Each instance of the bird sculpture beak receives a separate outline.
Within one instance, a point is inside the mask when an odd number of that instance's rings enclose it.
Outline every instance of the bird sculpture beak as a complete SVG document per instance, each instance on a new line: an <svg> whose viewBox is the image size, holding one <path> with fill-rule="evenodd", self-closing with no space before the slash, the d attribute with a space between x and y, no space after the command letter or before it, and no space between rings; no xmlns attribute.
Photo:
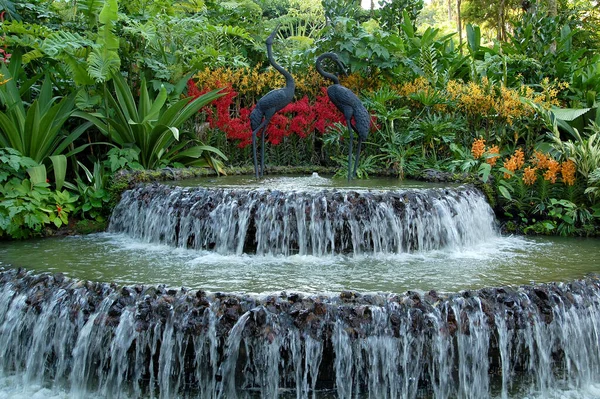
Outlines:
<svg viewBox="0 0 600 399"><path fill-rule="evenodd" d="M281 25L279 22L277 25L269 36L266 40L266 44L271 46L277 33Z"/></svg>

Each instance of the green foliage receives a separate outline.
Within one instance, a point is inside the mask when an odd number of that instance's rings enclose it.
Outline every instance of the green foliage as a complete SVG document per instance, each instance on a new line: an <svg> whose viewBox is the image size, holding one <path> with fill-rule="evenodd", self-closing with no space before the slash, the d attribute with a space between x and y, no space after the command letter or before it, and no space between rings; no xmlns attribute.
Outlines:
<svg viewBox="0 0 600 399"><path fill-rule="evenodd" d="M421 142L422 157L432 159L435 165L439 158L450 157L450 149L449 145L454 142L457 131L461 131L466 129L464 119L455 117L449 114L443 114L431 113L415 120L411 125L411 129Z"/></svg>
<svg viewBox="0 0 600 399"><path fill-rule="evenodd" d="M93 123L108 139L122 147L134 147L139 149L139 162L145 169L152 169L174 163L178 163L188 166L208 166L220 171L221 166L218 158L227 159L217 148L204 145L189 135L185 136L189 141L180 141L180 127L204 106L222 95L219 90L214 90L195 99L183 98L172 104L167 103L168 95L164 85L153 99L151 93L148 89L145 80L142 80L137 101L123 77L118 74L113 76L115 96L106 90L104 95L108 108L99 113L90 113L78 110L74 114Z"/></svg>
<svg viewBox="0 0 600 399"><path fill-rule="evenodd" d="M97 221L104 221L110 212L109 205L111 201L111 194L105 189L108 177L101 162L97 161L94 164L93 172L79 162L78 163L85 173L86 180L79 177L76 179L80 200L77 205L76 211L78 215L83 218L90 218Z"/></svg>
<svg viewBox="0 0 600 399"><path fill-rule="evenodd" d="M573 21L560 16L554 17L542 12L524 13L522 18L516 22L511 39L503 49L509 55L524 55L539 62L540 69L519 70L526 83L537 83L545 76L555 78L564 81L568 81L572 72L577 66L577 62L587 50L574 48L572 44L573 38L578 32L571 27Z"/></svg>
<svg viewBox="0 0 600 399"><path fill-rule="evenodd" d="M45 179L45 169L30 158L22 156L18 151L3 147L0 151L0 203L0 237L6 236L12 238L20 239L42 234L45 228L51 225L57 228L67 224L69 215L75 210L75 202L79 199L65 190L52 191Z"/></svg>
<svg viewBox="0 0 600 399"><path fill-rule="evenodd" d="M409 23L414 24L422 9L424 4L423 0L380 0L378 1L380 8L378 11L378 19L382 28L394 32L399 32L400 28L403 23Z"/></svg>
<svg viewBox="0 0 600 399"><path fill-rule="evenodd" d="M593 216L588 208L574 203L565 199L559 200L552 198L548 208L548 215L557 221L557 232L561 235L565 236L575 234L578 228L588 225L592 222Z"/></svg>
<svg viewBox="0 0 600 399"><path fill-rule="evenodd" d="M359 164L356 171L356 177L359 179L369 179L369 174L377 171L378 161L377 157L370 155L364 156L364 154L360 157ZM333 160L339 167L336 173L335 172L335 177L341 177L347 179L349 171L348 170L348 158L343 156L333 157ZM352 160L352 165L354 165L355 160L353 155Z"/></svg>
<svg viewBox="0 0 600 399"><path fill-rule="evenodd" d="M323 29L321 38L315 41L316 53L321 53L327 51L335 51L352 72L359 72L366 75L373 74L380 70L389 72L401 66L402 56L404 52L404 42L399 35L382 30L378 28L368 29L367 25L361 24L354 19L346 17L335 17L330 24Z"/></svg>
<svg viewBox="0 0 600 399"><path fill-rule="evenodd" d="M100 25L98 31L96 45L87 58L89 75L97 82L101 83L109 79L111 75L119 72L120 68L120 60L118 52L119 48L119 39L114 32L116 22L118 18L117 14L118 8L117 0L105 0L98 19Z"/></svg>
<svg viewBox="0 0 600 399"><path fill-rule="evenodd" d="M449 80L462 78L469 75L466 67L467 57L463 56L456 50L452 38L454 34L440 36L440 30L428 27L421 35L415 30L406 14L402 24L402 34L405 39L405 47L404 51L405 55L402 61L407 68L402 70L398 70L404 78L408 80L413 79L418 76L422 76L429 80L435 87L435 83L444 84Z"/></svg>
<svg viewBox="0 0 600 399"><path fill-rule="evenodd" d="M375 113L378 127L368 140L375 147L381 155L377 158L384 163L385 167L394 170L401 180L407 175L414 176L423 162L419 156L417 147L414 142L418 138L416 134L398 123L408 119L410 112L408 108L397 105L402 97L387 86L375 92L371 93L367 99L366 104L370 111Z"/></svg>
<svg viewBox="0 0 600 399"><path fill-rule="evenodd" d="M171 16L161 15L148 20L127 19L122 33L121 54L122 62L129 69L146 73L150 79L174 83L188 74L207 67L240 67L249 66L248 56L253 52L254 40L246 28L237 24L219 24L210 21L203 13L191 16Z"/></svg>
<svg viewBox="0 0 600 399"><path fill-rule="evenodd" d="M589 174L587 183L588 187L586 189L584 193L590 195L593 203L597 203L600 199L600 168L597 168Z"/></svg>
<svg viewBox="0 0 600 399"><path fill-rule="evenodd" d="M353 19L360 14L360 5L355 1L324 0L322 0L322 4L327 21L332 21L340 17L345 17Z"/></svg>
<svg viewBox="0 0 600 399"><path fill-rule="evenodd" d="M561 154L563 158L573 160L577 166L577 170L586 180L592 171L600 167L600 131L590 135L589 137L582 137L577 130L574 130L575 140L569 140L563 141L560 136L557 130L549 134L553 142L551 146Z"/></svg>
<svg viewBox="0 0 600 399"><path fill-rule="evenodd" d="M9 81L0 87L0 104L5 110L0 112L0 145L13 148L39 163L45 161L47 157L65 152L78 139L89 125L82 125L68 134L63 131L64 124L73 112L75 96L74 92L58 101L52 94L52 84L48 76L44 81L36 99L29 105L21 96L17 83L6 66L2 65L0 71ZM82 147L69 150L71 154L81 151Z"/></svg>
<svg viewBox="0 0 600 399"><path fill-rule="evenodd" d="M0 148L0 183L6 181L11 177L16 177L22 179L26 178L26 170L33 167L37 166L38 164L30 158L22 156L17 150L7 147L9 148Z"/></svg>
<svg viewBox="0 0 600 399"><path fill-rule="evenodd" d="M15 6L15 2L14 2L10 0L0 0L0 12L5 12L7 17L12 19L19 20L21 19L17 11Z"/></svg>
<svg viewBox="0 0 600 399"><path fill-rule="evenodd" d="M106 163L111 173L114 173L122 169L142 170L143 168L139 163L139 154L140 150L137 148L121 148L115 147L108 151L107 155L107 159Z"/></svg>

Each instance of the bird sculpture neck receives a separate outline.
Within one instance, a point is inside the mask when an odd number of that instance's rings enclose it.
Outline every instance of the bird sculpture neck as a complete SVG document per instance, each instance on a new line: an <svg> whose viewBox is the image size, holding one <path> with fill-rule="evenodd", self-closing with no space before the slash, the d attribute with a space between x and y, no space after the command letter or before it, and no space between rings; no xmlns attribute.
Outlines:
<svg viewBox="0 0 600 399"><path fill-rule="evenodd" d="M292 88L292 91L295 87L295 83L293 78L291 74L282 67L276 63L273 57L272 49L272 45L271 44L267 44L267 50L269 63L278 71L285 77L286 83L286 88Z"/></svg>
<svg viewBox="0 0 600 399"><path fill-rule="evenodd" d="M337 76L331 73L324 71L322 65L322 61L327 58L337 61L337 60L336 56L332 53L327 52L321 55L317 58L316 63L316 68L319 74L328 79L329 79L335 83L333 84L340 84L339 80Z"/></svg>

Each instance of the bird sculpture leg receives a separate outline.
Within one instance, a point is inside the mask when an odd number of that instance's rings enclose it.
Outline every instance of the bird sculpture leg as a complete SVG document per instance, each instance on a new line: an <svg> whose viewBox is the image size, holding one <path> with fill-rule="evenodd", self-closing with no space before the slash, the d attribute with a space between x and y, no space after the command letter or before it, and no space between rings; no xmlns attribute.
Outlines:
<svg viewBox="0 0 600 399"><path fill-rule="evenodd" d="M351 169L353 150L353 131L350 118L346 118L349 135L349 142L348 163L348 181L350 181L352 177L352 167Z"/></svg>
<svg viewBox="0 0 600 399"><path fill-rule="evenodd" d="M267 133L267 129L271 119L273 117L274 113L275 112L268 112L266 116L265 117L264 123L264 127L262 131L261 140L261 162L260 177L263 177L264 173L265 155L265 137Z"/></svg>
<svg viewBox="0 0 600 399"><path fill-rule="evenodd" d="M358 142L357 150L356 154L354 166L352 175L352 179L356 177L357 168L359 163L360 151L361 153L362 137L361 139L359 135Z"/></svg>
<svg viewBox="0 0 600 399"><path fill-rule="evenodd" d="M270 118L266 121L261 137L261 160L260 177L262 178L264 174L265 154L265 138L268 125Z"/></svg>
<svg viewBox="0 0 600 399"><path fill-rule="evenodd" d="M257 156L256 139L257 133L263 129L263 127L266 127L266 119L260 123L260 124L252 133L253 156L254 164L255 175L257 179L259 178L259 174ZM264 133L263 136L264 138ZM264 147L264 142L263 145Z"/></svg>

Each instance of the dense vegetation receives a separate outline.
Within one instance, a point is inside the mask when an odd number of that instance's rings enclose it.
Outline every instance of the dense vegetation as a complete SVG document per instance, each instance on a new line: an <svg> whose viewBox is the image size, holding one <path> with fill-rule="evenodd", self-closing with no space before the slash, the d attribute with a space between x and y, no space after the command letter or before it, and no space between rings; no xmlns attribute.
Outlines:
<svg viewBox="0 0 600 399"><path fill-rule="evenodd" d="M327 84L314 70L314 58L324 51L336 51L350 70L341 82L360 95L375 119L358 173L360 178L384 170L403 178L416 177L425 169L435 169L481 183L507 230L544 234L597 235L600 229L600 54L600 18L597 1L570 0L526 1L504 0L390 0L363 10L356 1L276 0L187 1L133 0L119 4L116 0L34 1L1 0L0 13L0 237L24 238L68 225L73 219L103 223L114 201L109 182L117 170L192 167L210 168L218 173L251 163L249 115L256 101L270 89L283 86L283 79L266 62L264 39L277 24L282 24L275 46L277 60L295 75L297 100L275 116L268 132L267 166L337 166L338 175L345 175L345 133L340 116L323 91Z"/></svg>

